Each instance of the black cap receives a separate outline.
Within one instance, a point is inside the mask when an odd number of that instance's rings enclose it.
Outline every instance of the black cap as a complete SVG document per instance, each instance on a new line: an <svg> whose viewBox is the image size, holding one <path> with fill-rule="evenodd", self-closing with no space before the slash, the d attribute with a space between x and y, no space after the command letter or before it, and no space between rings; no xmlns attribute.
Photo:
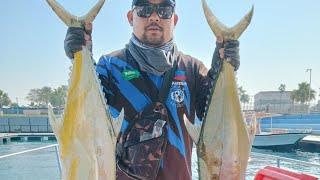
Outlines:
<svg viewBox="0 0 320 180"><path fill-rule="evenodd" d="M148 0L133 0L132 3L132 7L138 5L145 4L149 3ZM164 3L167 3L171 5L175 6L176 2L175 4L175 0L165 0Z"/></svg>

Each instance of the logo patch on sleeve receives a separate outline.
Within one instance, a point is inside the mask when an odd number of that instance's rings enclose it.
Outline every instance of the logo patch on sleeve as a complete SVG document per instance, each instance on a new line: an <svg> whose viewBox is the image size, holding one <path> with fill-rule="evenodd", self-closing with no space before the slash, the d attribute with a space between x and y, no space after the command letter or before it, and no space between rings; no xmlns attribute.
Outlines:
<svg viewBox="0 0 320 180"><path fill-rule="evenodd" d="M182 81L186 80L186 78L185 71L179 70L178 69L175 73L174 80L177 80Z"/></svg>

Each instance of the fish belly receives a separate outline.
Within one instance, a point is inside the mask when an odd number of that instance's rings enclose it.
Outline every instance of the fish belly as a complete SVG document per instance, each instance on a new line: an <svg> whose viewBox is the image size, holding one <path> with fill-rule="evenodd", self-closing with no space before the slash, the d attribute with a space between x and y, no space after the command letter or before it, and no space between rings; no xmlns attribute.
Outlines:
<svg viewBox="0 0 320 180"><path fill-rule="evenodd" d="M234 69L229 63L224 62L223 67L215 86L211 100L209 103L208 112L205 120L204 120L201 134L198 146L199 169L201 179L224 179L222 180L244 179L249 155L250 147L249 138L245 123L241 111L240 104L235 80Z"/></svg>
<svg viewBox="0 0 320 180"><path fill-rule="evenodd" d="M91 57L90 58L90 53L85 47L81 52L76 53L70 78L68 93L62 121L60 120L50 120L55 134L58 140L60 152L60 157L62 165L62 179L115 179L115 150L116 138L109 113L108 108L104 99Z"/></svg>

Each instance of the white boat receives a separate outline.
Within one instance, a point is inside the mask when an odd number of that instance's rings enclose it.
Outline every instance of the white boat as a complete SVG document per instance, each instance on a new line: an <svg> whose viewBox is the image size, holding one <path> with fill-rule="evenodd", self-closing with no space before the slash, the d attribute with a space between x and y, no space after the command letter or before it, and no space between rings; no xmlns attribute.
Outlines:
<svg viewBox="0 0 320 180"><path fill-rule="evenodd" d="M281 129L272 127L272 117L280 116L278 114L260 113L245 113L244 116L247 122L248 128L251 126L248 126L252 123L254 118L257 118L258 120L256 124L256 134L253 141L252 147L262 149L269 149L279 151L289 151L293 150L298 147L298 142L308 135L312 132L312 129L285 129L281 128ZM260 123L260 119L264 118L265 117L270 117L271 121L270 122L270 129L267 130L270 132L265 132L261 131Z"/></svg>
<svg viewBox="0 0 320 180"><path fill-rule="evenodd" d="M306 136L310 134L308 133L300 132L294 133L289 133L291 132L285 133L278 133L264 132L260 132L262 133L256 135L252 146L255 148L265 149L280 150L278 151L285 150L292 150L297 147L298 142Z"/></svg>

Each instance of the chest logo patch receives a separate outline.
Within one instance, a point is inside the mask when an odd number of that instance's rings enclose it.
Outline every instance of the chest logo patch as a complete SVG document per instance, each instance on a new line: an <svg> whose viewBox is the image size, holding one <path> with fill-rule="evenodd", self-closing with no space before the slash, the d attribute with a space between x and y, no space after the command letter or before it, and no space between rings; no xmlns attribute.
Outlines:
<svg viewBox="0 0 320 180"><path fill-rule="evenodd" d="M178 104L182 103L184 100L185 96L184 92L180 89L176 89L172 92L171 93L171 99Z"/></svg>
<svg viewBox="0 0 320 180"><path fill-rule="evenodd" d="M126 70L122 72L122 78L129 81L133 79L139 78L140 76L140 72L136 70Z"/></svg>

